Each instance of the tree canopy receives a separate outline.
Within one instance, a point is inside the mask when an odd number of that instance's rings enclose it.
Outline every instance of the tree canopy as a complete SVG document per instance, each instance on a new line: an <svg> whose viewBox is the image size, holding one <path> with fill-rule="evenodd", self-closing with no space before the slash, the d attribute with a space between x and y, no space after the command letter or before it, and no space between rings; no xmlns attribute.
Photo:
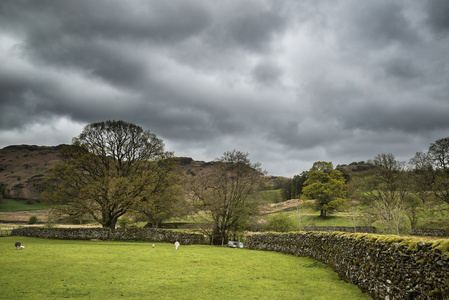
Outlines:
<svg viewBox="0 0 449 300"><path fill-rule="evenodd" d="M135 209L136 212L143 215L148 222L146 226L156 228L166 219L176 216L181 216L187 214L187 209L185 199L181 185L181 180L182 176L178 167L179 165L179 158L168 158L155 163L153 173L153 180L151 192L144 196L142 201L138 202Z"/></svg>
<svg viewBox="0 0 449 300"><path fill-rule="evenodd" d="M105 228L115 229L118 218L136 206L136 204L152 196L160 183L159 168L158 163L171 157L171 153L164 151L164 143L155 134L145 131L139 126L122 121L106 121L87 125L79 136L73 139L73 144L62 149L63 162L52 169L45 179L43 196L49 203L57 204L60 211L71 216L90 215Z"/></svg>
<svg viewBox="0 0 449 300"><path fill-rule="evenodd" d="M312 167L307 174L308 179L304 182L304 186L302 190L304 198L308 197L317 201L317 206L320 211L320 217L326 217L328 213L337 210L341 210L347 206L345 180L343 174L339 171L333 168L333 164L330 162L319 161L314 163Z"/></svg>

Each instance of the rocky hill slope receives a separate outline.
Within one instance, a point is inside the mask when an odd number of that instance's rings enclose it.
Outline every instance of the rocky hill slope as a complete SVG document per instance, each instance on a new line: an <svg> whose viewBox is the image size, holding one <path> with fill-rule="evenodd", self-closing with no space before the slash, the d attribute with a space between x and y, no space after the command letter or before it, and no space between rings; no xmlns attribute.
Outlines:
<svg viewBox="0 0 449 300"><path fill-rule="evenodd" d="M38 189L38 183L52 167L61 161L59 151L65 145L53 146L19 145L15 145L0 149L0 194L3 198L24 199L30 199L35 200L39 199L40 193ZM180 166L187 176L195 176L196 173L211 172L214 166L213 162L196 161L188 157L180 157ZM267 186L275 185L279 178L274 176L265 176Z"/></svg>
<svg viewBox="0 0 449 300"><path fill-rule="evenodd" d="M63 145L55 146L17 145L0 148L0 189L1 195L6 198L38 199L40 194L37 188L37 184L42 177L55 165L60 161L59 151Z"/></svg>

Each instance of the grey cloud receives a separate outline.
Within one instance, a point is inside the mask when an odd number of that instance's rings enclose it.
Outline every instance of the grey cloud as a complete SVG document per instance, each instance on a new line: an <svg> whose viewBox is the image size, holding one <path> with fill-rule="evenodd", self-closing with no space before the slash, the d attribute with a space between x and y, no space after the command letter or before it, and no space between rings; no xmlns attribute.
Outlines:
<svg viewBox="0 0 449 300"><path fill-rule="evenodd" d="M274 85L279 83L280 77L282 74L282 70L280 67L273 63L268 62L265 62L258 64L254 69L252 73L257 82L259 82L261 85L270 86Z"/></svg>
<svg viewBox="0 0 449 300"><path fill-rule="evenodd" d="M399 58L399 59L390 60L389 62L385 64L385 69L388 74L405 80L409 80L413 79L422 75L421 71L417 67L412 60L408 59L403 59Z"/></svg>
<svg viewBox="0 0 449 300"><path fill-rule="evenodd" d="M16 131L27 137L41 127L59 137L71 126L111 119L120 119L138 124L162 137L177 155L188 155L200 160L213 159L228 150L236 149L249 152L252 159L270 167L269 173L287 172L292 175L308 168L318 159L344 163L368 159L381 152L391 152L400 158L426 149L429 143L445 134L449 128L448 80L449 44L445 34L448 28L445 1L410 2L398 1L270 1L121 1L60 1L54 0L28 1L0 0L0 144L6 147ZM60 130L55 122L65 123Z"/></svg>
<svg viewBox="0 0 449 300"><path fill-rule="evenodd" d="M148 41L166 43L181 40L198 33L209 23L210 17L204 7L205 2L201 1L190 2L182 1L113 1L98 0L94 2L86 0L66 2L49 0L37 2L33 1L8 1L2 1L2 23L17 28L22 28L30 38L42 39L51 42L53 37L58 37L67 35L84 39L92 39L99 38L108 40L122 40L123 42Z"/></svg>
<svg viewBox="0 0 449 300"><path fill-rule="evenodd" d="M270 50L270 43L273 35L280 32L285 28L287 20L283 18L279 11L275 9L274 4L261 3L257 2L245 2L240 4L238 10L235 9L234 3L230 2L234 5L219 5L220 9L216 15L216 19L213 26L207 31L205 38L207 42L212 44L216 47L224 48L235 47L242 47L250 51L260 52Z"/></svg>
<svg viewBox="0 0 449 300"><path fill-rule="evenodd" d="M348 48L356 46L370 48L382 48L399 45L400 46L411 47L420 40L419 36L412 20L410 20L404 11L404 7L397 2L385 1L344 1L337 13L342 16L332 15L338 19L332 19L331 26L334 26L335 31L340 35L343 47Z"/></svg>
<svg viewBox="0 0 449 300"><path fill-rule="evenodd" d="M446 34L449 29L449 2L444 0L427 0L426 3L426 9L428 14L426 21L430 24L431 28L439 33Z"/></svg>

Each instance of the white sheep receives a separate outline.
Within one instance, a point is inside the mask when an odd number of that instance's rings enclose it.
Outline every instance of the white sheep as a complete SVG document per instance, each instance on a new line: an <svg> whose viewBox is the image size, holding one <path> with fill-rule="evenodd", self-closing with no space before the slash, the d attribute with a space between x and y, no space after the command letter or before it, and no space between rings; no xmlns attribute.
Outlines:
<svg viewBox="0 0 449 300"><path fill-rule="evenodd" d="M177 240L174 244L175 249L178 250L178 249L180 245L180 244Z"/></svg>

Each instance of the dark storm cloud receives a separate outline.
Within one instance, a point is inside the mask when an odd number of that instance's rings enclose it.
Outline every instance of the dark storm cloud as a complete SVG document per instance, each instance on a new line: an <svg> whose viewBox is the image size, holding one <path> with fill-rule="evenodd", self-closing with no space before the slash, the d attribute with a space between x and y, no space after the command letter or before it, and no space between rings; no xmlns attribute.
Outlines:
<svg viewBox="0 0 449 300"><path fill-rule="evenodd" d="M425 150L430 142L448 135L449 53L447 1L406 2L402 1L235 1L121 1L55 1L23 1L7 0L0 3L0 148L15 143L56 144L66 134L68 143L88 123L112 119L120 119L138 124L159 135L176 155L191 156L195 159L210 160L229 150L236 149L248 152L272 174L293 175L311 167L314 161L323 160L345 163L369 159L382 152L391 152L400 157L412 156L415 152Z"/></svg>
<svg viewBox="0 0 449 300"><path fill-rule="evenodd" d="M382 47L396 43L401 44L413 44L419 39L411 21L406 17L404 7L400 3L388 1L367 1L363 2L357 1L347 1L342 6L342 14L347 17L338 20L338 24L342 27L342 34L350 34L351 43L348 45L354 45L354 43L363 43L365 47L373 47L377 48ZM348 10L352 7L353 11Z"/></svg>
<svg viewBox="0 0 449 300"><path fill-rule="evenodd" d="M271 85L279 83L279 78L282 74L282 70L280 67L273 63L268 62L264 62L259 64L254 68L254 69L252 73L257 82L258 82L262 85L264 85L271 86Z"/></svg>
<svg viewBox="0 0 449 300"><path fill-rule="evenodd" d="M410 80L422 76L421 71L417 68L412 60L408 59L398 58L385 63L385 71L388 73L387 76L390 75L394 77L402 78L405 80Z"/></svg>
<svg viewBox="0 0 449 300"><path fill-rule="evenodd" d="M185 39L201 30L207 22L207 16L200 7L185 5L182 0L178 3L162 1L156 2L136 2L116 1L113 6L107 1L80 1L74 2L48 1L44 2L24 1L22 6L18 5L13 7L11 12L4 15L3 23L14 24L13 27L27 27L18 31L26 30L23 47L26 55L43 63L59 67L76 69L93 76L97 76L115 85L134 86L144 78L146 69L145 62L151 63L151 55L146 56L138 51L147 44L154 45L172 43Z"/></svg>
<svg viewBox="0 0 449 300"><path fill-rule="evenodd" d="M208 31L206 37L206 42L213 44L216 47L222 47L226 48L233 47L237 47L256 52L268 50L270 44L269 42L273 35L283 30L286 24L286 20L280 15L278 10L274 4L268 5L262 3L250 2L242 2L237 11L234 5L226 5L221 6L218 1L218 6L222 9L216 16L218 19ZM224 3L234 3L232 2L221 2Z"/></svg>
<svg viewBox="0 0 449 300"><path fill-rule="evenodd" d="M427 22L430 24L431 28L442 34L446 34L446 38L449 30L449 2L444 0L430 0L426 1L427 17Z"/></svg>

